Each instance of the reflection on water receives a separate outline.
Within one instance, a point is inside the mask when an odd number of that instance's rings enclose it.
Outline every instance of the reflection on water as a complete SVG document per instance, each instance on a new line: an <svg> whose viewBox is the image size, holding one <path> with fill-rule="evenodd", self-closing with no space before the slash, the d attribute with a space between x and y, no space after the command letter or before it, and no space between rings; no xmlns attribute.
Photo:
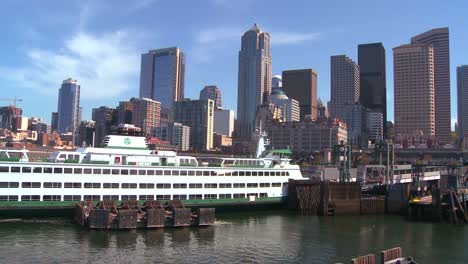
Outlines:
<svg viewBox="0 0 468 264"><path fill-rule="evenodd" d="M90 230L62 222L29 223L25 222L0 222L0 254L2 263L31 262L29 263L74 262L88 263L95 262L118 263L245 263L321 263L348 262L352 257L369 253L377 253L382 250L396 246L402 246L405 254L415 257L420 263L468 263L468 227L443 224L417 223L407 222L397 216L359 217L327 217L305 216L283 211L259 212L219 214L214 226L199 228L180 228L141 230L99 231Z"/></svg>

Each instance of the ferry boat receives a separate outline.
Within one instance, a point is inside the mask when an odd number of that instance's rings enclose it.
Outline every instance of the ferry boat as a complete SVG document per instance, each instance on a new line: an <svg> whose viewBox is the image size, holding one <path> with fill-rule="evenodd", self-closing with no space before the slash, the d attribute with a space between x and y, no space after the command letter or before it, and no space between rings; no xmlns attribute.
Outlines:
<svg viewBox="0 0 468 264"><path fill-rule="evenodd" d="M71 202L89 200L95 201L108 200L120 201L131 200L191 200L247 198L254 201L257 197L283 197L287 195L287 183L289 179L303 179L298 165L290 164L290 150L266 150L268 144L264 135L260 135L255 158L212 158L209 163L202 162L191 156L181 156L172 151L153 151L148 149L145 137L126 135L109 135L104 138L102 148L89 147L79 148L74 151L54 151L46 162L29 162L28 150L0 150L0 202L65 201Z"/></svg>

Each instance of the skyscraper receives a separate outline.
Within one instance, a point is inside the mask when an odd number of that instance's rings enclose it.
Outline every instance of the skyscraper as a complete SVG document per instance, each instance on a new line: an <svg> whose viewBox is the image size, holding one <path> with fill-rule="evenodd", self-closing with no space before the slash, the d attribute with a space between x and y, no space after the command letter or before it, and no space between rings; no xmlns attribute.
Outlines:
<svg viewBox="0 0 468 264"><path fill-rule="evenodd" d="M369 44L362 44L358 45L358 62L360 70L360 101L363 106L374 112L380 112L383 116L383 131L386 131L387 112L386 97L386 68L385 49L381 43L371 43ZM376 118L375 121L380 120Z"/></svg>
<svg viewBox="0 0 468 264"><path fill-rule="evenodd" d="M406 44L393 49L394 65L394 99L395 137L418 137L429 138L435 135L435 119L434 96L434 76L433 47L429 44Z"/></svg>
<svg viewBox="0 0 468 264"><path fill-rule="evenodd" d="M450 94L450 61L449 38L449 30L446 26L445 28L439 28L433 29L411 38L411 43L419 43L432 44L434 55L434 82L435 116L435 134L439 140L445 143L450 143L451 139L451 117Z"/></svg>
<svg viewBox="0 0 468 264"><path fill-rule="evenodd" d="M77 81L69 78L64 80L61 87L59 91L58 104L58 127L57 129L59 133L71 132L75 133L81 121L80 118L80 86Z"/></svg>
<svg viewBox="0 0 468 264"><path fill-rule="evenodd" d="M271 89L272 67L271 63L270 42L270 37L269 33L261 31L255 23L253 27L243 34L242 38L241 49L239 53L238 78L237 119L236 133L239 138L250 140L254 129L255 116L257 108L270 93Z"/></svg>
<svg viewBox="0 0 468 264"><path fill-rule="evenodd" d="M140 127L145 134L149 134L152 127L156 127L160 125L161 103L157 101L147 98L132 98L130 102L133 104L132 119L132 124L138 127Z"/></svg>
<svg viewBox="0 0 468 264"><path fill-rule="evenodd" d="M95 136L94 143L98 148L101 144L104 137L109 134L111 126L116 124L117 115L116 113L116 109L105 106L100 106L102 107L92 109L92 119L94 122ZM89 143L91 142L86 142Z"/></svg>
<svg viewBox="0 0 468 264"><path fill-rule="evenodd" d="M468 65L464 65L457 67L457 86L458 118L458 136L460 139L468 135Z"/></svg>
<svg viewBox="0 0 468 264"><path fill-rule="evenodd" d="M178 47L175 47L161 49L151 50L148 53L142 54L141 59L140 86L139 98L148 98L160 102L162 108L171 109L173 102L182 100L184 97L184 85L185 65L184 54Z"/></svg>
<svg viewBox="0 0 468 264"><path fill-rule="evenodd" d="M342 118L343 106L346 104L353 104L359 102L360 94L360 75L359 66L351 59L344 55L338 55L336 56L331 56L331 96L329 106L329 115L332 117L338 117Z"/></svg>
<svg viewBox="0 0 468 264"><path fill-rule="evenodd" d="M210 86L205 86L200 92L200 94L199 99L202 100L210 99L214 101L215 105L215 109L222 108L222 94L218 87L214 85L208 85Z"/></svg>
<svg viewBox="0 0 468 264"><path fill-rule="evenodd" d="M218 109L214 111L213 128L213 132L219 134L225 135L229 137L231 137L234 129L234 111L232 110L228 110Z"/></svg>
<svg viewBox="0 0 468 264"><path fill-rule="evenodd" d="M117 108L117 123L120 124L132 124L132 120L133 104L131 101L121 101L120 103L119 101L119 106Z"/></svg>
<svg viewBox="0 0 468 264"><path fill-rule="evenodd" d="M302 69L300 70L290 70L282 72L282 78L283 84L282 89L290 99L293 99L299 102L300 110L300 119L302 120L305 116L310 115L311 119L316 121L317 115L317 73L312 69Z"/></svg>

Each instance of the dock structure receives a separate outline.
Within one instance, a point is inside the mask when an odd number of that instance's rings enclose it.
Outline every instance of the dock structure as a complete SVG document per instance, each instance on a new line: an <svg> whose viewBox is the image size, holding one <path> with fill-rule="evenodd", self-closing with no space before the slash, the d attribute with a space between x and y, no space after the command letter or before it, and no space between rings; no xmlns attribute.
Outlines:
<svg viewBox="0 0 468 264"><path fill-rule="evenodd" d="M137 201L125 201L122 206L117 207L114 201L100 201L96 207L91 201L83 201L76 204L75 208L74 219L76 223L94 229L125 229L148 228L177 227L200 226L214 225L215 213L215 208L200 208L193 210L184 206L180 200L172 200L167 202L167 205L163 205L158 201L146 201L142 207Z"/></svg>
<svg viewBox="0 0 468 264"><path fill-rule="evenodd" d="M395 263L404 264L418 264L410 257L403 257L402 247L396 247L390 249L384 250L380 252L380 260L379 264L397 264ZM377 259L375 255L376 254L370 254L362 256L361 256L354 258L351 260L351 264L375 264L377 263Z"/></svg>

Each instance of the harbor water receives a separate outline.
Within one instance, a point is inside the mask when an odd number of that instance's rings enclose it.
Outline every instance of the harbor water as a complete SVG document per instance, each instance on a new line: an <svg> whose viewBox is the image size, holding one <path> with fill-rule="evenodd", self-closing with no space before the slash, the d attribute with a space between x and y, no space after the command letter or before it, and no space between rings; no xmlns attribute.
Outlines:
<svg viewBox="0 0 468 264"><path fill-rule="evenodd" d="M398 246L402 246L404 255L411 256L420 263L468 263L468 226L458 225L409 222L398 216L358 216L328 217L306 216L286 211L266 211L262 212L226 213L218 214L215 226L200 228L178 228L143 230L92 231L60 219L20 220L0 221L0 263L7 263L333 263L340 262L347 263L353 257L370 253L377 253L382 250Z"/></svg>

